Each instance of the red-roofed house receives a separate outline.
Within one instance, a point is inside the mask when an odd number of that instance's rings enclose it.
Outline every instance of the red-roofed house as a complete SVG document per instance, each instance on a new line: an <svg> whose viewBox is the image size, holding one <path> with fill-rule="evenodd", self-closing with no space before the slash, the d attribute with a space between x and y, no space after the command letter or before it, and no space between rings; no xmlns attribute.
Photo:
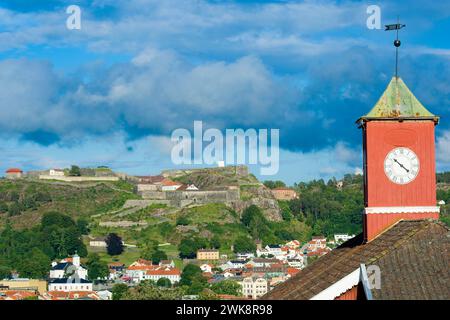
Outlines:
<svg viewBox="0 0 450 320"><path fill-rule="evenodd" d="M10 168L6 170L6 178L9 179L18 179L22 177L23 173L23 171L21 169L17 168Z"/></svg>
<svg viewBox="0 0 450 320"><path fill-rule="evenodd" d="M286 271L287 274L292 277L297 274L297 273L301 271L301 270L296 268L288 267Z"/></svg>
<svg viewBox="0 0 450 320"><path fill-rule="evenodd" d="M200 264L200 269L201 269L203 273L211 273L214 266L210 264L202 264L201 266Z"/></svg>
<svg viewBox="0 0 450 320"><path fill-rule="evenodd" d="M152 280L156 282L157 281L162 278L166 278L169 279L172 284L176 283L180 281L181 272L179 269L175 268L158 268L153 270L148 270L144 276L145 281L146 280Z"/></svg>
<svg viewBox="0 0 450 320"><path fill-rule="evenodd" d="M75 291L71 292L53 291L49 291L42 296L46 300L76 300L80 299L87 300L100 300L99 296L93 291Z"/></svg>
<svg viewBox="0 0 450 320"><path fill-rule="evenodd" d="M132 265L127 268L125 273L128 278L134 282L139 282L145 279L145 276L147 272L148 271L156 269L160 267L156 265Z"/></svg>
<svg viewBox="0 0 450 320"><path fill-rule="evenodd" d="M162 191L175 191L183 185L182 183L171 181L173 180L168 179L164 179L161 183L161 187Z"/></svg>
<svg viewBox="0 0 450 320"><path fill-rule="evenodd" d="M148 260L146 260L141 258L137 260L130 265L130 267L133 266L150 266L152 265L152 261Z"/></svg>
<svg viewBox="0 0 450 320"><path fill-rule="evenodd" d="M288 242L287 241L286 246L292 249L296 249L300 247L301 245L300 241L296 240L293 240Z"/></svg>
<svg viewBox="0 0 450 320"><path fill-rule="evenodd" d="M0 291L0 300L21 300L34 297L38 297L36 291L24 290L7 290L5 291Z"/></svg>
<svg viewBox="0 0 450 320"><path fill-rule="evenodd" d="M319 249L323 249L326 248L327 244L327 241L325 237L321 236L314 236L311 241L308 242L307 249L309 251L315 251Z"/></svg>

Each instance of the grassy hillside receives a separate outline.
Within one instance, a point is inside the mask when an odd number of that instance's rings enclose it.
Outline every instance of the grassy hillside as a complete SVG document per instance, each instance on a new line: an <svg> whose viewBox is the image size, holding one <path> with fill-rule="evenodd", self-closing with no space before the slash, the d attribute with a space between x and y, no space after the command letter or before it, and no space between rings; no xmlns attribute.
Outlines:
<svg viewBox="0 0 450 320"><path fill-rule="evenodd" d="M0 227L7 219L16 227L20 228L32 226L38 223L43 213L53 211L64 213L74 218L82 217L87 218L93 215L121 208L124 203L127 199L135 199L139 197L132 193L132 185L122 181L118 182L86 183L68 183L48 181L42 181L22 180L12 181L4 179L0 179Z"/></svg>

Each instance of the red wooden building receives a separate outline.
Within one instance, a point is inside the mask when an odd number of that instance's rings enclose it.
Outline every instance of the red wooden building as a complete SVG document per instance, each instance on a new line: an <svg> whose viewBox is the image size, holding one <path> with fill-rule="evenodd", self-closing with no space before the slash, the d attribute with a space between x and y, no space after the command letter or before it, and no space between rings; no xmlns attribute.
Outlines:
<svg viewBox="0 0 450 320"><path fill-rule="evenodd" d="M415 97L400 78L394 77L381 97L370 112L358 120L363 136L365 208L363 213L363 233L346 242L267 294L263 299L327 299L344 300L367 299L450 299L450 260L449 256L450 244L449 229L438 221L439 213L436 197L435 162L435 126L440 119L428 111Z"/></svg>

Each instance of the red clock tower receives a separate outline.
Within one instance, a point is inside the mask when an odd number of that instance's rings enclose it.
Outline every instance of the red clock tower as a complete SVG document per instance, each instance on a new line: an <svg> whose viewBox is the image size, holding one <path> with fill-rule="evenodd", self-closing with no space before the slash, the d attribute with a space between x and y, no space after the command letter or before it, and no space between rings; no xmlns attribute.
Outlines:
<svg viewBox="0 0 450 320"><path fill-rule="evenodd" d="M439 219L439 208L436 203L435 146L435 127L440 119L428 111L415 97L399 77L394 77L377 103L369 113L358 120L363 132L365 208L363 216L364 239L370 241L399 220Z"/></svg>

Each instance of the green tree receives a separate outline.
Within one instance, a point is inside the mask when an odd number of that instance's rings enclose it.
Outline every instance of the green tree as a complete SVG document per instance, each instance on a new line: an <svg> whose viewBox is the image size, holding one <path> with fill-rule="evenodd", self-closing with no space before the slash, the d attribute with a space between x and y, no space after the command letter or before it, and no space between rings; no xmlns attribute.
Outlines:
<svg viewBox="0 0 450 320"><path fill-rule="evenodd" d="M206 288L199 292L198 296L198 300L208 300L206 301L215 300L220 300L219 296L213 291L210 289Z"/></svg>
<svg viewBox="0 0 450 320"><path fill-rule="evenodd" d="M197 295L204 290L207 286L207 280L203 277L194 277L196 278L192 279L191 284L188 289L187 292L187 294L192 295Z"/></svg>
<svg viewBox="0 0 450 320"><path fill-rule="evenodd" d="M172 286L171 281L167 278L163 278L165 277L158 279L158 281L156 283L157 286L161 287L170 288Z"/></svg>
<svg viewBox="0 0 450 320"><path fill-rule="evenodd" d="M169 288L171 289L156 286L155 284L149 281L144 281L135 287L130 289L122 296L121 300L181 300L185 292L182 287Z"/></svg>
<svg viewBox="0 0 450 320"><path fill-rule="evenodd" d="M120 255L124 250L122 239L115 233L111 233L107 236L106 240L107 246L107 250L108 254L112 256L116 255Z"/></svg>
<svg viewBox="0 0 450 320"><path fill-rule="evenodd" d="M241 286L238 282L231 280L225 280L218 282L214 283L211 287L211 290L215 292L217 294L225 294L229 295L240 296L242 287Z"/></svg>
<svg viewBox="0 0 450 320"><path fill-rule="evenodd" d="M89 227L89 223L88 220L84 219L85 218L81 218L77 220L77 226L79 231L82 235L86 235L89 234L90 231L88 225Z"/></svg>
<svg viewBox="0 0 450 320"><path fill-rule="evenodd" d="M278 181L274 181L268 180L266 181L263 182L263 183L267 188L272 189L278 188L282 188L286 187L285 183L284 182L279 180Z"/></svg>
<svg viewBox="0 0 450 320"><path fill-rule="evenodd" d="M185 258L190 259L195 258L198 247L194 240L190 239L183 239L180 243L178 247L179 249L179 254L181 258Z"/></svg>
<svg viewBox="0 0 450 320"><path fill-rule="evenodd" d="M66 215L56 212L44 213L41 223L40 229L42 232L42 239L43 243L48 244L54 254L51 258L63 258L76 252L84 258L87 254L87 250L82 240L80 232L73 219ZM51 252L46 250L47 254Z"/></svg>
<svg viewBox="0 0 450 320"><path fill-rule="evenodd" d="M244 253L255 252L256 250L256 246L254 242L250 239L249 238L244 236L241 236L237 238L234 243L234 252L237 253Z"/></svg>
<svg viewBox="0 0 450 320"><path fill-rule="evenodd" d="M151 257L152 263L155 265L159 264L161 260L168 260L167 255L164 251L157 249L159 250L154 251Z"/></svg>
<svg viewBox="0 0 450 320"><path fill-rule="evenodd" d="M119 284L115 284L112 289L112 300L121 300L128 290L128 286L126 284L120 283Z"/></svg>
<svg viewBox="0 0 450 320"><path fill-rule="evenodd" d="M148 260L152 260L152 256L154 253L154 252L158 250L158 243L155 241L150 241L150 242L146 244L146 245L141 251L140 257L143 259Z"/></svg>
<svg viewBox="0 0 450 320"><path fill-rule="evenodd" d="M107 263L101 260L100 259L99 255L95 253L91 253L93 254L89 254L87 264L86 262L88 269L88 275L89 279L93 280L106 278L109 274L109 271Z"/></svg>
<svg viewBox="0 0 450 320"><path fill-rule="evenodd" d="M206 282L206 278L203 277L200 267L194 264L187 264L183 269L180 280L180 285L184 285L189 287L196 281L202 283L202 282Z"/></svg>
<svg viewBox="0 0 450 320"><path fill-rule="evenodd" d="M278 201L279 206L281 210L281 214L284 221L290 221L293 219L293 215L288 201Z"/></svg>
<svg viewBox="0 0 450 320"><path fill-rule="evenodd" d="M0 280L3 279L8 278L10 276L11 272L10 268L6 266L0 265Z"/></svg>
<svg viewBox="0 0 450 320"><path fill-rule="evenodd" d="M81 170L78 166L74 165L72 165L70 170L69 171L69 176L81 176Z"/></svg>
<svg viewBox="0 0 450 320"><path fill-rule="evenodd" d="M38 248L32 248L30 255L18 263L17 270L22 278L23 277L38 279L42 279L46 277L49 270L49 265L50 267L51 262L50 258L46 255Z"/></svg>
<svg viewBox="0 0 450 320"><path fill-rule="evenodd" d="M210 243L211 241L211 247L215 249L220 249L222 245L222 241L219 236L215 235L214 235L211 240Z"/></svg>
<svg viewBox="0 0 450 320"><path fill-rule="evenodd" d="M180 216L182 217L177 218L176 223L176 225L180 225L185 226L190 224L190 222L188 218L184 216Z"/></svg>

